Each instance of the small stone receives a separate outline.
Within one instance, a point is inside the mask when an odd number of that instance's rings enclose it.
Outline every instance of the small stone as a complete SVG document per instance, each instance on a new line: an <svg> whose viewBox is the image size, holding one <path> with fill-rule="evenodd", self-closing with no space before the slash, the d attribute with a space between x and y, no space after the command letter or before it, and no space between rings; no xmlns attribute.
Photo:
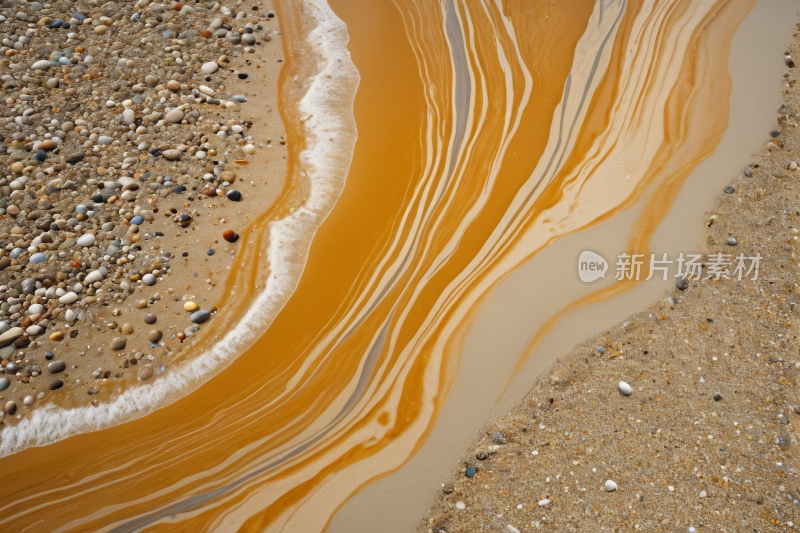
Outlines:
<svg viewBox="0 0 800 533"><path fill-rule="evenodd" d="M69 304L73 303L78 300L78 295L74 292L68 292L59 298L59 302L63 304Z"/></svg>
<svg viewBox="0 0 800 533"><path fill-rule="evenodd" d="M195 323L202 323L210 317L210 312L207 310L200 310L195 312L190 316L190 320Z"/></svg>
<svg viewBox="0 0 800 533"><path fill-rule="evenodd" d="M61 332L54 332L49 336L49 340L55 342L60 341L64 339L64 334Z"/></svg>
<svg viewBox="0 0 800 533"><path fill-rule="evenodd" d="M476 458L481 461L485 460L488 457L486 453L482 452L478 452L476 455Z"/></svg>
<svg viewBox="0 0 800 533"><path fill-rule="evenodd" d="M34 405L33 404L35 400L34 396L28 395L23 400L24 405L28 407L32 405Z"/></svg>
<svg viewBox="0 0 800 533"><path fill-rule="evenodd" d="M230 189L226 194L226 196L229 200L237 202L241 200L242 195L241 195L240 191L234 189Z"/></svg>
<svg viewBox="0 0 800 533"><path fill-rule="evenodd" d="M145 285L150 286L155 285L157 281L157 278L152 274L146 274L142 277L142 281Z"/></svg>
<svg viewBox="0 0 800 533"><path fill-rule="evenodd" d="M729 185L724 188L724 192L731 194L735 192L735 188L734 187Z"/></svg>
<svg viewBox="0 0 800 533"><path fill-rule="evenodd" d="M689 287L689 280L684 277L679 277L678 279L677 277L675 284L678 289L682 291Z"/></svg>
<svg viewBox="0 0 800 533"><path fill-rule="evenodd" d="M118 337L113 339L110 346L111 350L118 351L122 350L126 347L127 339L124 337Z"/></svg>
<svg viewBox="0 0 800 533"><path fill-rule="evenodd" d="M476 474L476 469L473 467L467 467L465 471L465 475L466 477L471 478L475 476Z"/></svg>
<svg viewBox="0 0 800 533"><path fill-rule="evenodd" d="M548 506L552 503L551 500L546 498L546 499L541 500L538 502L538 506L541 507L546 507Z"/></svg>
<svg viewBox="0 0 800 533"><path fill-rule="evenodd" d="M55 390L60 389L63 385L63 381L58 379L53 381L48 384L48 389L51 390Z"/></svg>
<svg viewBox="0 0 800 533"><path fill-rule="evenodd" d="M215 72L219 69L219 65L215 62L208 62L204 64L203 64L201 68L201 70L207 74L211 74Z"/></svg>
<svg viewBox="0 0 800 533"><path fill-rule="evenodd" d="M10 381L6 378L0 378L0 391L2 391L6 389L10 386Z"/></svg>
<svg viewBox="0 0 800 533"><path fill-rule="evenodd" d="M453 484L452 483L448 483L443 486L443 492L446 494L450 494L454 492L455 488Z"/></svg>
<svg viewBox="0 0 800 533"><path fill-rule="evenodd" d="M717 393L716 395L715 393L713 397L714 401L720 401L722 400L722 396L721 395Z"/></svg>
<svg viewBox="0 0 800 533"><path fill-rule="evenodd" d="M54 361L49 363L47 368L50 374L57 374L66 370L66 363L63 361Z"/></svg>
<svg viewBox="0 0 800 533"><path fill-rule="evenodd" d="M610 480L607 480L604 485L606 491L609 492L613 492L617 490L617 485L614 481Z"/></svg>
<svg viewBox="0 0 800 533"><path fill-rule="evenodd" d="M184 117L184 112L178 109L174 109L165 115L165 120L171 123L178 123L182 121Z"/></svg>
<svg viewBox="0 0 800 533"><path fill-rule="evenodd" d="M191 301L187 301L183 306L185 310L190 312L194 311L198 308L197 304Z"/></svg>
<svg viewBox="0 0 800 533"><path fill-rule="evenodd" d="M153 330L149 332L147 337L148 341L152 343L156 343L161 339L163 335L161 331L159 330Z"/></svg>
<svg viewBox="0 0 800 533"><path fill-rule="evenodd" d="M154 373L154 369L153 366L148 364L149 365L144 365L139 369L138 374L138 378L143 381L148 379L152 377Z"/></svg>
<svg viewBox="0 0 800 533"><path fill-rule="evenodd" d="M232 243L239 239L238 238L239 236L232 230L225 230L223 233L223 237L226 241Z"/></svg>
<svg viewBox="0 0 800 533"><path fill-rule="evenodd" d="M155 323L157 319L155 314L151 313L147 313L144 317L144 322L147 324L151 324Z"/></svg>
<svg viewBox="0 0 800 533"><path fill-rule="evenodd" d="M0 347L6 346L21 336L24 332L23 328L15 327L8 330L2 334L0 334Z"/></svg>
<svg viewBox="0 0 800 533"><path fill-rule="evenodd" d="M5 405L4 409L6 414L11 415L15 413L17 409L17 404L13 401L8 401Z"/></svg>
<svg viewBox="0 0 800 533"><path fill-rule="evenodd" d="M734 246L738 245L738 243L737 239L733 237L729 237L727 240L727 244L730 246Z"/></svg>
<svg viewBox="0 0 800 533"><path fill-rule="evenodd" d="M456 507L460 510L464 510L466 509L466 505L464 502L460 501L456 503Z"/></svg>
<svg viewBox="0 0 800 533"><path fill-rule="evenodd" d="M632 387L627 383L623 381L620 381L618 385L618 389L623 395L628 396L632 393Z"/></svg>
<svg viewBox="0 0 800 533"><path fill-rule="evenodd" d="M170 149L163 152L162 155L165 159L172 161L179 159L181 156L181 152L178 150Z"/></svg>
<svg viewBox="0 0 800 533"><path fill-rule="evenodd" d="M206 252L208 256L213 256L215 252L213 249L208 249Z"/></svg>
<svg viewBox="0 0 800 533"><path fill-rule="evenodd" d="M505 528L505 532L508 533L520 533L520 531L516 528L510 524L507 524Z"/></svg>
<svg viewBox="0 0 800 533"><path fill-rule="evenodd" d="M67 310L65 314L65 320L68 322L72 322L77 319L77 315L74 311L70 310Z"/></svg>
<svg viewBox="0 0 800 533"><path fill-rule="evenodd" d="M77 244L80 246L87 247L91 246L95 243L96 237L91 234L85 234L77 239Z"/></svg>
<svg viewBox="0 0 800 533"><path fill-rule="evenodd" d="M139 216L135 216L130 220L131 225L141 225L144 221L143 217Z"/></svg>
<svg viewBox="0 0 800 533"><path fill-rule="evenodd" d="M129 323L124 323L122 326L121 330L124 334L128 335L132 334L134 330L133 326Z"/></svg>
<svg viewBox="0 0 800 533"><path fill-rule="evenodd" d="M141 299L136 302L136 307L139 308L143 308L147 307L148 303L149 302L145 299Z"/></svg>
<svg viewBox="0 0 800 533"><path fill-rule="evenodd" d="M596 348L596 350L599 354L603 355L605 352L605 348L602 346L600 346Z"/></svg>
<svg viewBox="0 0 800 533"><path fill-rule="evenodd" d="M797 169L798 167L798 166L797 162L793 161L790 161L788 164L788 169L793 171Z"/></svg>

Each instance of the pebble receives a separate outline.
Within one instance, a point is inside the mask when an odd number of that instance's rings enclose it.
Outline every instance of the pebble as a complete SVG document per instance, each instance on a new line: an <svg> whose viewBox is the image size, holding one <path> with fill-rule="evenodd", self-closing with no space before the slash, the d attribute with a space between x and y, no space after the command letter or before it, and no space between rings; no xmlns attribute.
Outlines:
<svg viewBox="0 0 800 533"><path fill-rule="evenodd" d="M680 277L676 279L675 284L678 289L682 291L689 287L689 280L684 277Z"/></svg>
<svg viewBox="0 0 800 533"><path fill-rule="evenodd" d="M144 317L144 322L147 324L151 324L155 323L157 319L155 314L151 313L147 313Z"/></svg>
<svg viewBox="0 0 800 533"><path fill-rule="evenodd" d="M63 381L59 379L53 381L48 384L48 389L51 390L55 390L60 389L63 385Z"/></svg>
<svg viewBox="0 0 800 533"><path fill-rule="evenodd" d="M464 510L466 509L466 505L464 502L460 501L456 503L456 507L460 510Z"/></svg>
<svg viewBox="0 0 800 533"><path fill-rule="evenodd" d="M96 239L95 235L89 234L85 234L78 238L77 243L80 246L87 247L91 246L95 243Z"/></svg>
<svg viewBox="0 0 800 533"><path fill-rule="evenodd" d="M632 387L627 383L623 381L620 381L618 385L619 392L623 394L623 395L628 396L632 393Z"/></svg>
<svg viewBox="0 0 800 533"><path fill-rule="evenodd" d="M47 256L43 253L39 252L40 253L36 253L31 256L30 261L33 264L38 264L42 263L47 260Z"/></svg>
<svg viewBox="0 0 800 533"><path fill-rule="evenodd" d="M724 188L724 192L728 194L731 194L735 192L735 188L734 187L729 185Z"/></svg>
<svg viewBox="0 0 800 533"><path fill-rule="evenodd" d="M213 62L208 62L203 64L201 68L202 71L208 74L210 74L214 73L219 69L219 65L215 62L211 61Z"/></svg>
<svg viewBox="0 0 800 533"><path fill-rule="evenodd" d="M190 316L190 320L195 323L201 323L208 319L211 313L207 310L200 310L195 312Z"/></svg>
<svg viewBox="0 0 800 533"><path fill-rule="evenodd" d="M59 298L59 302L63 304L69 304L73 303L78 300L78 295L74 292L68 292Z"/></svg>
<svg viewBox="0 0 800 533"><path fill-rule="evenodd" d="M153 330L148 333L147 339L152 343L156 343L161 339L163 335L161 331L159 330Z"/></svg>
<svg viewBox="0 0 800 533"><path fill-rule="evenodd" d="M520 531L516 528L510 524L508 524L507 526L506 524L505 531L508 533L520 533Z"/></svg>
<svg viewBox="0 0 800 533"><path fill-rule="evenodd" d="M473 467L467 467L465 471L465 475L466 477L471 478L475 476L476 474L476 469Z"/></svg>
<svg viewBox="0 0 800 533"><path fill-rule="evenodd" d="M213 249L208 249L206 252L207 255L209 256L213 256L215 252Z"/></svg>
<svg viewBox="0 0 800 533"><path fill-rule="evenodd" d="M33 405L33 404L35 400L34 396L30 395L26 396L25 397L23 400L24 405L29 407L29 406Z"/></svg>
<svg viewBox="0 0 800 533"><path fill-rule="evenodd" d="M607 480L604 485L606 492L613 492L617 490L617 485L614 481L610 480Z"/></svg>
<svg viewBox="0 0 800 533"><path fill-rule="evenodd" d="M185 310L190 312L194 311L198 308L197 304L192 301L188 301L183 306Z"/></svg>
<svg viewBox="0 0 800 533"><path fill-rule="evenodd" d="M546 507L548 506L552 503L551 500L546 498L546 499L541 500L538 502L538 506L541 507Z"/></svg>
<svg viewBox="0 0 800 533"><path fill-rule="evenodd" d="M9 415L13 415L16 411L17 410L17 406L15 402L13 401L8 401L5 405L4 412Z"/></svg>
<svg viewBox="0 0 800 533"><path fill-rule="evenodd" d="M128 335L132 334L134 330L133 326L129 323L124 323L121 328L122 332L127 335Z"/></svg>
<svg viewBox="0 0 800 533"><path fill-rule="evenodd" d="M793 171L797 169L798 167L798 163L794 161L790 161L788 164L788 169Z"/></svg>
<svg viewBox="0 0 800 533"><path fill-rule="evenodd" d="M241 195L240 191L239 191L235 189L230 189L226 194L226 196L229 200L237 202L241 200L242 195Z"/></svg>
<svg viewBox="0 0 800 533"><path fill-rule="evenodd" d="M124 337L115 337L111 342L110 346L111 350L118 351L122 350L126 347L127 339Z"/></svg>
<svg viewBox="0 0 800 533"><path fill-rule="evenodd" d="M238 240L239 236L232 230L225 230L223 233L223 238L228 242L232 243Z"/></svg>
<svg viewBox="0 0 800 533"><path fill-rule="evenodd" d="M56 374L62 372L66 370L66 363L63 361L54 361L49 363L47 368L50 374Z"/></svg>
<svg viewBox="0 0 800 533"><path fill-rule="evenodd" d="M733 237L729 237L727 240L727 244L730 246L734 246L738 245L738 243L737 239Z"/></svg>
<svg viewBox="0 0 800 533"><path fill-rule="evenodd" d="M6 378L0 378L0 391L2 391L6 389L10 386L10 381Z"/></svg>
<svg viewBox="0 0 800 533"><path fill-rule="evenodd" d="M144 365L139 369L138 374L138 378L143 381L148 379L152 377L154 373L154 369L153 366L148 364L149 365Z"/></svg>
<svg viewBox="0 0 800 533"><path fill-rule="evenodd" d="M602 346L600 346L596 348L596 350L599 354L603 355L605 352L605 348Z"/></svg>
<svg viewBox="0 0 800 533"><path fill-rule="evenodd" d="M157 281L157 278L152 274L146 274L142 277L142 281L145 285L150 286L155 285Z"/></svg>

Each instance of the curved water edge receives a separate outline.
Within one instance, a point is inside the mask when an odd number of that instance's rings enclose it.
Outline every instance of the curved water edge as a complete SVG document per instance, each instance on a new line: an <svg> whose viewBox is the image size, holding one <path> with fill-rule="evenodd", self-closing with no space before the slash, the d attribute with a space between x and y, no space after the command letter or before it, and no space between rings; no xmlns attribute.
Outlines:
<svg viewBox="0 0 800 533"><path fill-rule="evenodd" d="M334 13L325 0L304 0L300 11L311 29L305 37L316 72L311 72L302 84L308 88L297 104L297 110L284 110L301 118L305 148L299 153L290 178L292 185L303 190L302 202L290 207L289 215L271 222L267 227L269 243L266 260L257 268L270 270L265 287L238 323L209 349L174 367L151 383L126 390L107 403L94 407L65 408L51 404L37 410L14 427L5 427L0 434L0 458L33 446L44 446L77 434L100 430L142 417L192 392L215 375L253 343L269 326L296 289L303 271L314 234L333 208L342 192L352 159L357 135L353 105L360 78L347 49L349 39L346 26Z"/></svg>

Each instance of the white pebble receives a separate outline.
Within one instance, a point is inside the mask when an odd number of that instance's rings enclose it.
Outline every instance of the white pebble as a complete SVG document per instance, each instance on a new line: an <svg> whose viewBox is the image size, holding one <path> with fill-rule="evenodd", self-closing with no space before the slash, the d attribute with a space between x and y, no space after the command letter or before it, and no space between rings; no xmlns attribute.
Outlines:
<svg viewBox="0 0 800 533"><path fill-rule="evenodd" d="M617 489L617 485L615 482L611 480L607 480L604 485L606 491L608 492L612 492L616 490Z"/></svg>
<svg viewBox="0 0 800 533"><path fill-rule="evenodd" d="M215 72L219 69L219 65L215 62L206 62L208 63L203 64L201 68L203 72L208 73L206 74L211 74Z"/></svg>
<svg viewBox="0 0 800 533"><path fill-rule="evenodd" d="M96 238L93 234L84 234L77 240L77 244L81 246L86 247L92 246L95 242Z"/></svg>
<svg viewBox="0 0 800 533"><path fill-rule="evenodd" d="M509 533L520 533L518 529L513 526L509 524L508 524L505 529L506 532Z"/></svg>
<svg viewBox="0 0 800 533"><path fill-rule="evenodd" d="M78 299L78 295L73 292L68 292L59 298L59 302L63 304L69 304L74 302Z"/></svg>
<svg viewBox="0 0 800 533"><path fill-rule="evenodd" d="M543 499L538 502L538 506L541 507L546 507L550 505L552 503L550 499Z"/></svg>
<svg viewBox="0 0 800 533"><path fill-rule="evenodd" d="M456 503L456 507L461 510L464 510L466 507L465 503L461 501L460 501Z"/></svg>
<svg viewBox="0 0 800 533"><path fill-rule="evenodd" d="M65 319L67 322L71 322L75 320L77 318L77 314L72 310L70 309L66 311L65 315Z"/></svg>
<svg viewBox="0 0 800 533"><path fill-rule="evenodd" d="M623 381L620 381L618 385L619 390L622 394L627 396L631 394L632 392L632 387L627 383Z"/></svg>

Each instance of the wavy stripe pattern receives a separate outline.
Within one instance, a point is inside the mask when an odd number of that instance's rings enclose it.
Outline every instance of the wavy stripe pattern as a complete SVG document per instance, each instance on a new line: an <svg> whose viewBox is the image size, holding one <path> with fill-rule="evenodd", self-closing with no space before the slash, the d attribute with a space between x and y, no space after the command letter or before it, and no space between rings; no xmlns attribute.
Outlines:
<svg viewBox="0 0 800 533"><path fill-rule="evenodd" d="M366 3L350 0L310 0L281 9L282 24L309 38L290 41L320 101L310 102L292 78L282 81L289 118L309 125L291 166L297 174L283 222L254 229L248 250L268 249L268 269L257 260L245 261L232 280L232 291L261 282L286 284L292 297L264 323L269 328L233 361L226 359L201 388L188 384L179 399L142 418L0 459L20 483L4 493L0 527L31 531L322 531L341 504L362 485L397 468L416 451L432 427L456 375L459 342L479 301L502 276L553 240L616 213L656 183L678 187L683 176L714 149L724 130L729 82L724 64L732 34L755 0L579 0L568 2L513 0L376 0ZM309 252L279 238L304 220L320 221L338 197L338 204L319 229ZM35 431L26 437L3 434L2 449L11 452L31 443L57 441ZM355 102L324 90L326 81L359 86ZM314 68L345 60L347 39L361 82L343 64L317 73ZM298 210L315 185L329 182L337 186ZM326 122L317 114L320 107L336 110L338 118ZM352 119L358 127L358 141L348 144ZM238 297L241 312L252 312L252 302ZM220 346L229 346L244 329L236 329ZM290 273L275 268L288 262L296 266ZM200 353L191 365L209 361ZM337 149L314 153L314 146Z"/></svg>

